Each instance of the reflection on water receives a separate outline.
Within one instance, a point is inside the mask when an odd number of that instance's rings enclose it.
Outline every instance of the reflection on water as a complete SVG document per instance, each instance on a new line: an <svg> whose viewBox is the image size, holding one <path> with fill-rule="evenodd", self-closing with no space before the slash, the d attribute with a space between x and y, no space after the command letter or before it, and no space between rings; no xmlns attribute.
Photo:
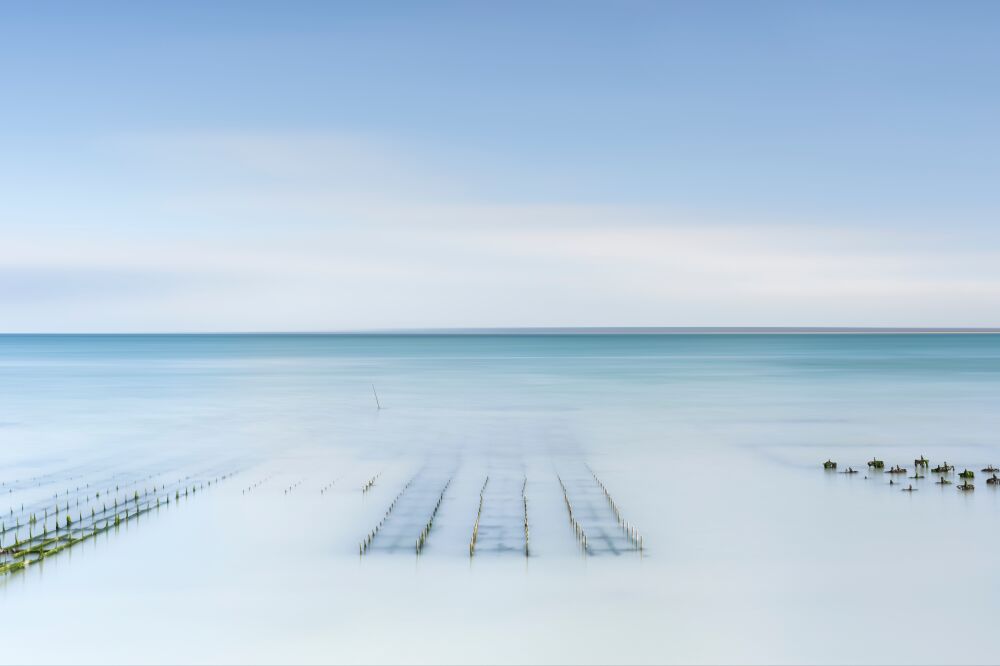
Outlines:
<svg viewBox="0 0 1000 666"><path fill-rule="evenodd" d="M170 662L174 661L419 662L994 662L992 636L1000 577L995 566L1000 490L977 471L1000 460L1000 335L358 336L0 336L0 419L3 558L12 561L23 539L72 545L0 580L5 662ZM976 470L975 492L923 479L868 470L867 459L908 467L921 455ZM828 457L839 463L836 472L821 469Z"/></svg>

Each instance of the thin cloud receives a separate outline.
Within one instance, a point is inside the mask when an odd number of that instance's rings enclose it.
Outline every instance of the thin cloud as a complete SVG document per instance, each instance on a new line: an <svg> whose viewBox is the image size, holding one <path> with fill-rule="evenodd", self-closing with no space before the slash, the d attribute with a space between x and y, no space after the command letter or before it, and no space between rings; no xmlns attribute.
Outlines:
<svg viewBox="0 0 1000 666"><path fill-rule="evenodd" d="M85 197L28 201L11 188L0 254L0 302L4 330L314 330L410 327L638 325L996 325L1000 302L1000 256L984 243L984 250L930 230L840 228L736 218L650 206L496 202L469 197L461 174L436 168L434 162L367 138L334 135L191 133L114 138L98 150L104 171L91 176ZM31 208L30 225L16 213Z"/></svg>

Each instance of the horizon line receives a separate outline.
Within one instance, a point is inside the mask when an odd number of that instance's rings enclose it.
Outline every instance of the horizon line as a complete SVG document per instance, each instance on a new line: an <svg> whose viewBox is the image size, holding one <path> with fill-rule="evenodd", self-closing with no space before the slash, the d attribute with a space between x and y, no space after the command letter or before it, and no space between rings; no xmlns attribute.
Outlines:
<svg viewBox="0 0 1000 666"><path fill-rule="evenodd" d="M134 331L130 332L100 331L72 331L0 332L0 337L37 336L238 336L302 336L399 335L426 336L469 335L655 335L712 334L726 335L777 334L791 335L832 334L1000 334L1000 327L897 327L819 326L679 326L654 327L643 326L586 326L582 327L467 327L340 329L312 331L224 331Z"/></svg>

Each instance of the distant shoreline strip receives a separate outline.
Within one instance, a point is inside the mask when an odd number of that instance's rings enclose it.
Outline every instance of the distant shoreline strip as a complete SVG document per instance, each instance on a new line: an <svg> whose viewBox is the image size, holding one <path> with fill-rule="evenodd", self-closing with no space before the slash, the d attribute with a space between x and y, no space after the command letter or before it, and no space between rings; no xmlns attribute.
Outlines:
<svg viewBox="0 0 1000 666"><path fill-rule="evenodd" d="M541 327L537 328L452 328L430 329L371 329L318 331L241 331L171 332L0 332L0 338L27 337L116 337L251 336L293 336L310 337L335 336L538 336L665 335L995 335L1000 334L1000 328L923 328L839 327L606 327L556 328Z"/></svg>

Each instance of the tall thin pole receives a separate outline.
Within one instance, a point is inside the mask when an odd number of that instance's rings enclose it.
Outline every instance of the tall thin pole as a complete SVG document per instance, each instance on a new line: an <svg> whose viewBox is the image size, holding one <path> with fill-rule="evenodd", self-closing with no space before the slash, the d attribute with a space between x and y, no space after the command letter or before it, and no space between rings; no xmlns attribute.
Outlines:
<svg viewBox="0 0 1000 666"><path fill-rule="evenodd" d="M380 411L381 407L377 393L373 384L372 385L373 392L376 402L378 411L379 409Z"/></svg>

